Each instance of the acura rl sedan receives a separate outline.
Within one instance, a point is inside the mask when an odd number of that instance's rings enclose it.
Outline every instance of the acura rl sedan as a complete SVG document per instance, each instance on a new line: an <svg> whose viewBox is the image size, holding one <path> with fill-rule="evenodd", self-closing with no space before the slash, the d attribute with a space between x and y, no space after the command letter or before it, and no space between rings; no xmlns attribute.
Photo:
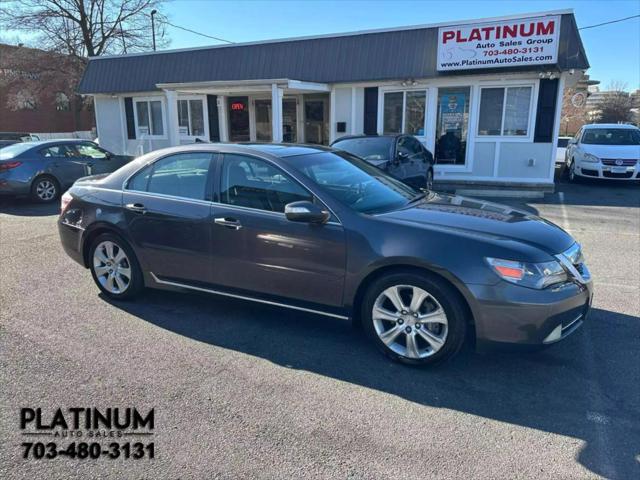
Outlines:
<svg viewBox="0 0 640 480"><path fill-rule="evenodd" d="M363 160L342 151L309 146L196 144L157 151L140 157L113 173L79 180L62 196L59 232L64 249L76 262L89 269L100 291L114 300L133 299L146 287L204 292L357 322L382 352L394 360L414 364L436 363L454 355L468 338L474 336L481 347L504 344L538 347L565 339L585 321L591 304L592 283L579 246L569 234L546 220L508 207L455 196L416 191Z"/></svg>

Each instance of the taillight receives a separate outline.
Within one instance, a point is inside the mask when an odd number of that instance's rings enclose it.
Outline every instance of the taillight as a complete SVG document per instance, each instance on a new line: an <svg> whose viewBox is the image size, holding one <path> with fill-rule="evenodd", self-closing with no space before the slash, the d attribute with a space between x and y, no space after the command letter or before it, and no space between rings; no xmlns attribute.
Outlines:
<svg viewBox="0 0 640 480"><path fill-rule="evenodd" d="M19 161L13 161L11 162L6 162L0 163L0 171L4 171L15 168L21 165L23 163Z"/></svg>
<svg viewBox="0 0 640 480"><path fill-rule="evenodd" d="M64 213L64 212L73 198L71 194L67 191L62 195L61 200L61 214Z"/></svg>

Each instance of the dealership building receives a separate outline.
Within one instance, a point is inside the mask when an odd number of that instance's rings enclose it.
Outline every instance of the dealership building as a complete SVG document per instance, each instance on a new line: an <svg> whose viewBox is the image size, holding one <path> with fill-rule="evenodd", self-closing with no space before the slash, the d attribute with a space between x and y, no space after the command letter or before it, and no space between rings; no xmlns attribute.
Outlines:
<svg viewBox="0 0 640 480"><path fill-rule="evenodd" d="M407 133L415 136L436 156L436 182L468 187L495 187L539 191L552 189L563 89L577 83L589 66L571 9L523 15L418 26L147 53L90 58L78 93L93 96L100 145L118 154L136 154L165 147L202 141L243 142L249 141L329 144L343 135Z"/></svg>

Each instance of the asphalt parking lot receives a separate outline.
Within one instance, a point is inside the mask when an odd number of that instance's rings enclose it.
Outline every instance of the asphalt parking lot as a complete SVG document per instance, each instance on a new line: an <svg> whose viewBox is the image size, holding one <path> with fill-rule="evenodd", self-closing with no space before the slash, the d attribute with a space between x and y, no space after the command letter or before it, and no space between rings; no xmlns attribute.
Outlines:
<svg viewBox="0 0 640 480"><path fill-rule="evenodd" d="M494 353L479 355L468 349L451 362L434 369L416 369L389 363L345 322L224 299L188 294L149 292L139 303L111 303L99 295L88 271L73 263L61 250L55 225L58 206L39 206L16 200L0 200L0 478L362 478L595 478L640 479L640 189L639 185L587 183L577 185L559 184L557 193L526 203L506 198L499 201L527 208L566 228L582 243L595 281L594 309L586 326L564 342L537 354ZM22 459L17 411L22 407L120 406L156 407L155 460Z"/></svg>

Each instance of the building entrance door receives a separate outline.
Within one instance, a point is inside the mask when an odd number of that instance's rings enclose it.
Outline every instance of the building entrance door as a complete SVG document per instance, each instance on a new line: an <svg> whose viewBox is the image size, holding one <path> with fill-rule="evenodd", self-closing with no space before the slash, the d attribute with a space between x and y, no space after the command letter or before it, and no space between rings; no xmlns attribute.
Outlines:
<svg viewBox="0 0 640 480"><path fill-rule="evenodd" d="M246 96L239 97L228 97L228 104L229 132L229 141L236 142L250 141L250 129L248 97Z"/></svg>
<svg viewBox="0 0 640 480"><path fill-rule="evenodd" d="M329 142L329 127L328 123L329 115L329 95L304 95L304 111L305 117L304 121L305 135L305 143L314 144L322 144L327 145Z"/></svg>

